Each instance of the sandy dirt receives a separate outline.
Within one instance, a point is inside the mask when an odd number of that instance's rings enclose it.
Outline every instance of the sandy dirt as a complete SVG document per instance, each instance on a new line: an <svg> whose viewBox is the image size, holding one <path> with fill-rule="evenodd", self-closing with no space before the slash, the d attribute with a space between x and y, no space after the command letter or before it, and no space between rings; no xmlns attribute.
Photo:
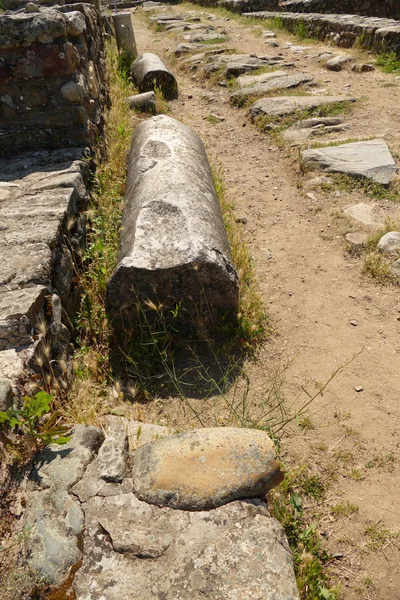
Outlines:
<svg viewBox="0 0 400 600"><path fill-rule="evenodd" d="M294 427L282 437L283 454L292 465L307 464L327 485L327 493L322 504L309 506L319 514L319 527L328 549L340 557L331 566L332 579L338 578L342 588L341 597L347 600L362 599L398 600L400 596L399 538L394 537L400 530L400 512L398 506L400 471L399 431L400 423L400 307L398 287L380 285L362 273L363 258L346 253L343 234L350 231L373 232L375 227L367 227L344 215L342 208L360 202L379 202L380 217L399 215L398 207L390 201L372 200L359 190L340 192L307 189L306 182L320 173L299 173L297 151L287 144L277 144L276 139L252 125L246 110L233 108L229 102L229 89L204 82L198 72L184 72L173 55L174 48L183 40L181 34L152 31L139 11L135 18L135 33L139 52L152 51L161 54L178 77L179 99L169 103L170 114L193 128L205 142L211 162L221 167L229 201L234 203L237 216L244 219L243 234L254 260L261 290L274 330L256 363L249 366L252 384L259 389L268 386L270 369L291 362L286 374L285 393L289 399L297 397L306 381L310 389L319 382L325 382L338 366L358 355L329 385L323 397L316 400L310 408L308 428ZM277 31L278 48L267 47L253 23L247 25L216 12L217 20L207 21L207 15L214 11L186 5L167 9L182 13L188 9L202 13L202 20L225 28L230 38L229 46L243 52L261 55L278 53L295 63L294 69L310 73L327 94L351 93L359 100L345 118L350 129L336 138L383 136L396 157L400 149L400 89L394 75L376 71L359 74L350 71L330 72L317 62L316 55L325 47L320 43L305 44L307 49L298 55L282 47L286 41L295 41L289 33ZM377 523L392 533L377 551L368 547L367 526ZM358 511L348 517L331 515L330 507L344 501L357 505ZM356 51L328 48L332 52L355 54L367 63L372 57ZM212 112L224 118L221 123L212 123L205 119Z"/></svg>

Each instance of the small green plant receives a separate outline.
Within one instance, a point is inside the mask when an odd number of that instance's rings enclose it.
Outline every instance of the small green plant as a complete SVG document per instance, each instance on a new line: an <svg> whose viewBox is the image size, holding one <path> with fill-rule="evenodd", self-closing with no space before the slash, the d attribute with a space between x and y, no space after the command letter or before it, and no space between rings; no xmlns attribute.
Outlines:
<svg viewBox="0 0 400 600"><path fill-rule="evenodd" d="M47 445L52 443L61 444L65 444L72 438L64 435L69 432L69 427L64 425L56 425L57 417L57 412L52 412L51 407L53 396L42 391L37 393L34 397L24 396L24 404L22 409L15 409L11 408L4 412L0 412L0 424L5 423L11 428L18 427L24 434L28 435L38 448L40 444ZM45 423L41 423L41 419L45 414L50 414L49 418ZM12 443L8 437L7 442Z"/></svg>
<svg viewBox="0 0 400 600"><path fill-rule="evenodd" d="M371 550L380 550L387 544L399 537L399 532L394 530L389 529L383 524L381 520L376 521L378 522L371 522L366 528L364 532L368 539L367 543L367 547Z"/></svg>
<svg viewBox="0 0 400 600"><path fill-rule="evenodd" d="M376 63L384 72L389 73L400 73L400 59L398 55L394 52L390 53L386 53L380 54L377 57Z"/></svg>
<svg viewBox="0 0 400 600"><path fill-rule="evenodd" d="M307 27L304 21L300 21L296 24L295 31L295 35L301 40L303 40L308 37L308 34Z"/></svg>
<svg viewBox="0 0 400 600"><path fill-rule="evenodd" d="M358 512L359 508L358 506L347 501L344 501L332 506L330 509L331 514L338 517L341 516L348 516L356 512Z"/></svg>

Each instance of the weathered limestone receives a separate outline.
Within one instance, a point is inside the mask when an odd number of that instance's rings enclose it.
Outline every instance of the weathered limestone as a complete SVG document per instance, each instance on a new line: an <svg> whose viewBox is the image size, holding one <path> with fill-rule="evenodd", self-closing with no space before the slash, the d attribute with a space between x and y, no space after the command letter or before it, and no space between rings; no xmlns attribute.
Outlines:
<svg viewBox="0 0 400 600"><path fill-rule="evenodd" d="M213 508L241 498L262 498L271 489L283 480L279 465L275 460L275 452L269 436L261 431L231 428L209 428L176 435L144 446L136 451L134 464L135 482L135 494L139 499L161 507L165 506L187 510L201 510Z"/></svg>
<svg viewBox="0 0 400 600"><path fill-rule="evenodd" d="M299 73L287 74L283 72L264 74L270 76L262 82L246 87L240 89L231 94L230 98L232 103L237 103L242 101L251 96L258 96L275 91L297 87L304 84L312 82L312 76L304 73Z"/></svg>
<svg viewBox="0 0 400 600"><path fill-rule="evenodd" d="M74 285L75 271L74 265L85 242L85 219L79 212L86 207L86 184L89 174L88 164L82 160L82 151L78 149L43 151L23 154L10 160L0 158L0 170L3 180L0 185L1 223L0 253L2 260L0 267L0 380L5 379L15 386L23 371L26 378L34 366L32 359L39 350L43 334L38 331L38 321L46 322L47 336L51 335L52 349L55 353L70 352L69 332L64 323L68 321L67 312L72 316L76 312L79 299L79 289Z"/></svg>
<svg viewBox="0 0 400 600"><path fill-rule="evenodd" d="M308 35L341 47L351 47L356 43L366 49L370 49L376 52L394 52L400 57L400 22L392 19L359 16L352 14L336 14L277 12L270 12L262 11L243 14L252 18L267 19L278 17L287 30L295 33L300 22Z"/></svg>
<svg viewBox="0 0 400 600"><path fill-rule="evenodd" d="M393 254L400 253L400 232L392 231L387 233L381 237L378 243L378 248L382 253L387 254Z"/></svg>
<svg viewBox="0 0 400 600"><path fill-rule="evenodd" d="M287 139L293 142L299 142L311 138L311 137L324 136L331 133L335 133L345 131L347 128L342 119L338 117L316 117L314 118L306 119L299 121L291 127L286 130L283 135L285 139Z"/></svg>
<svg viewBox="0 0 400 600"><path fill-rule="evenodd" d="M205 316L228 311L236 313L238 298L238 279L234 267L205 149L201 141L193 131L175 119L161 115L149 119L139 125L134 132L128 163L128 171L118 265L108 284L106 303L109 314L114 321L129 323L135 317L138 300L144 306L149 299L157 306L162 303L166 314L182 301L180 317L191 320L193 311L200 311Z"/></svg>
<svg viewBox="0 0 400 600"><path fill-rule="evenodd" d="M271 57L258 57L254 55L238 54L230 54L226 55L219 55L212 58L209 61L204 67L204 72L209 75L216 72L219 72L228 78L235 77L262 67L281 66L288 66L287 63L283 63L283 58L279 56Z"/></svg>
<svg viewBox="0 0 400 600"><path fill-rule="evenodd" d="M250 110L251 117L254 118L260 115L275 116L279 117L298 112L312 110L321 106L332 104L350 102L354 102L355 98L344 96L289 96L287 97L277 97L263 98L255 102L252 106Z"/></svg>
<svg viewBox="0 0 400 600"><path fill-rule="evenodd" d="M352 63L356 62L354 58L350 56L342 55L344 56L339 56L329 59L326 63L326 68L331 71L340 71L344 68L343 67L347 66L351 63Z"/></svg>
<svg viewBox="0 0 400 600"><path fill-rule="evenodd" d="M26 539L27 552L29 565L44 576L52 583L59 584L63 582L71 568L83 557L77 541L84 528L84 514L78 500L69 494L70 489L82 476L86 467L93 459L102 443L104 436L100 429L83 425L74 426L72 439L64 446L49 446L39 453L27 488L26 527L29 532Z"/></svg>
<svg viewBox="0 0 400 600"><path fill-rule="evenodd" d="M370 141L364 141L323 148L305 150L302 154L302 158L305 166L319 168L329 172L340 172L355 177L365 177L383 185L388 185L395 177L397 170L395 162L386 143L381 139L375 139Z"/></svg>
<svg viewBox="0 0 400 600"><path fill-rule="evenodd" d="M158 88L162 91L163 95L166 99L173 99L177 97L178 93L178 87L175 78L158 56L151 53L144 53L135 60L132 67L132 76L134 81L138 87L140 92L153 91Z"/></svg>
<svg viewBox="0 0 400 600"><path fill-rule="evenodd" d="M85 552L82 565L75 575L74 586L77 600L113 600L124 598L146 600L150 598L190 600L205 598L220 600L230 598L260 600L298 600L291 554L281 525L270 516L265 504L257 500L237 501L211 511L201 512L188 512L166 508L160 509L140 501L131 493L117 496L91 498L87 504L84 543Z"/></svg>
<svg viewBox="0 0 400 600"><path fill-rule="evenodd" d="M125 52L130 58L132 60L137 57L137 51L133 25L133 14L130 12L120 12L112 14L115 31L117 44L119 52Z"/></svg>
<svg viewBox="0 0 400 600"><path fill-rule="evenodd" d="M128 97L126 100L128 105L130 109L138 110L144 112L148 112L155 113L156 109L155 103L156 99L155 93L152 91L150 91Z"/></svg>

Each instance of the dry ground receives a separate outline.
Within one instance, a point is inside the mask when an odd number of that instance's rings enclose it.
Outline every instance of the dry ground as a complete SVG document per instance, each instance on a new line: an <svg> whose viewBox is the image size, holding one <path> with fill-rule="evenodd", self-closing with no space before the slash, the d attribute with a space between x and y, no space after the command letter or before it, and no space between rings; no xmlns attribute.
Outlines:
<svg viewBox="0 0 400 600"><path fill-rule="evenodd" d="M337 367L357 355L351 363L333 379L325 393L312 404L308 417L282 435L283 454L290 465L306 465L321 478L327 490L321 502L310 501L308 508L317 519L328 549L339 557L332 564L330 572L340 580L344 600L363 599L398 600L400 585L399 548L400 512L398 506L400 475L399 429L400 423L400 307L398 286L382 286L362 272L363 258L347 253L342 235L349 231L374 231L343 215L342 209L348 205L373 201L360 190L311 190L315 197L308 197L306 182L316 174L299 172L297 151L251 125L245 109L236 109L229 104L229 89L203 81L199 73L183 71L172 53L182 39L179 34L152 31L140 10L135 17L135 34L139 51L159 52L178 76L179 99L169 103L169 114L191 126L205 142L212 164L221 167L229 201L235 204L237 216L243 219L243 235L254 259L260 288L273 325L273 332L256 362L248 366L253 393L258 394L270 386L272 370L285 368L285 395L290 400L302 393L302 386L308 381L309 389L327 380ZM350 128L341 138L383 136L396 156L400 149L400 90L394 76L380 71L358 74L347 70L337 73L328 71L314 59L324 44L307 42L307 49L299 55L281 47L286 41L295 39L286 32L277 31L280 48L272 49L265 45L258 26L217 11L207 10L187 4L167 9L182 13L185 9L218 16L211 24L225 27L230 37L228 45L238 51L260 55L279 53L286 59L294 60L296 69L310 73L329 94L351 93L360 100L345 118ZM175 404L172 400L149 406L147 416L182 427ZM398 206L390 201L378 200L384 215L399 216ZM217 124L206 119L214 112L225 119ZM372 58L355 50L349 51L368 62ZM352 505L351 514L340 506ZM355 386L362 386L363 391L356 393Z"/></svg>

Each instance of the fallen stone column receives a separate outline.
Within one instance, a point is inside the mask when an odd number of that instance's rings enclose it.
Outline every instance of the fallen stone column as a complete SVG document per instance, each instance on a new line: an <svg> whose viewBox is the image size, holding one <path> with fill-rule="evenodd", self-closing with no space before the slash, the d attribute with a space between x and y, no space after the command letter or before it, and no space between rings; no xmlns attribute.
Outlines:
<svg viewBox="0 0 400 600"><path fill-rule="evenodd" d="M178 97L178 90L177 83L173 75L157 55L150 53L144 53L134 61L132 69L132 77L140 92L154 91L157 87L162 91L163 95L166 99L173 99Z"/></svg>
<svg viewBox="0 0 400 600"><path fill-rule="evenodd" d="M155 93L152 91L147 92L128 97L126 101L130 109L134 109L139 110L143 112L150 112L155 113L156 109L155 104Z"/></svg>
<svg viewBox="0 0 400 600"><path fill-rule="evenodd" d="M204 145L192 130L173 118L162 115L148 119L140 124L134 132L129 159L118 264L108 283L106 305L115 327L126 326L137 319L137 301L144 307L149 300L156 305L162 304L166 316L181 301L179 316L186 322L191 322L194 316L200 313L210 320L216 315L228 312L235 314L238 308L238 277L233 265L228 241Z"/></svg>
<svg viewBox="0 0 400 600"><path fill-rule="evenodd" d="M116 37L117 45L119 52L126 52L133 61L137 56L137 51L135 39L131 12L120 13L112 14Z"/></svg>

